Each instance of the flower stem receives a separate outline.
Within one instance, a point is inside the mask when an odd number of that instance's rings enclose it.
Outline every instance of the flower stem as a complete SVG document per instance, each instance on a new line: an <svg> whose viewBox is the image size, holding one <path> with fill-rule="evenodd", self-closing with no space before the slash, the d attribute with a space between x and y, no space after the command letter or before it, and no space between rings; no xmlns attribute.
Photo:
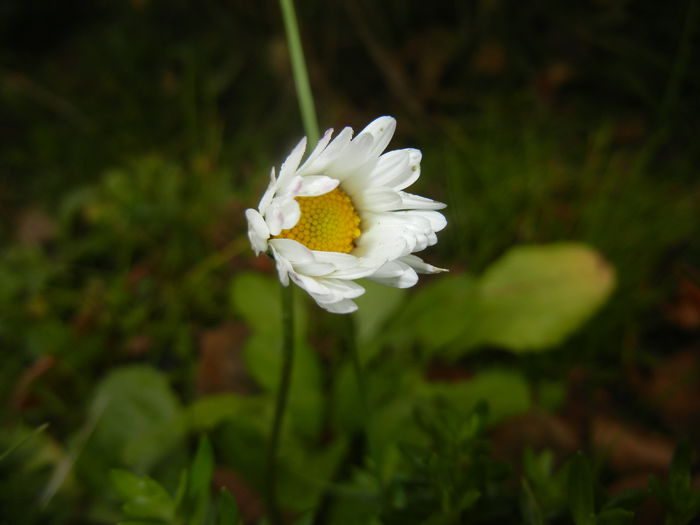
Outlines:
<svg viewBox="0 0 700 525"><path fill-rule="evenodd" d="M313 96L311 90L294 7L293 0L280 0L280 5L283 17L293 73L302 120L309 144L316 144L319 139L319 131Z"/></svg>
<svg viewBox="0 0 700 525"><path fill-rule="evenodd" d="M281 294L283 333L283 356L279 387L277 392L275 409L267 457L266 474L266 492L268 512L272 523L276 525L282 524L283 520L277 499L277 482L278 452L284 415L286 410L292 375L294 355L294 314L293 285L282 286Z"/></svg>
<svg viewBox="0 0 700 525"><path fill-rule="evenodd" d="M282 367L267 458L266 479L267 504L270 521L276 525L283 525L283 519L277 499L277 482L278 452L283 420L286 409L291 381L294 353L294 319L293 286L282 286L282 315L284 339ZM301 116L309 144L316 144L319 139L319 134L315 107L310 85L294 7L293 0L280 0L280 7L282 12Z"/></svg>

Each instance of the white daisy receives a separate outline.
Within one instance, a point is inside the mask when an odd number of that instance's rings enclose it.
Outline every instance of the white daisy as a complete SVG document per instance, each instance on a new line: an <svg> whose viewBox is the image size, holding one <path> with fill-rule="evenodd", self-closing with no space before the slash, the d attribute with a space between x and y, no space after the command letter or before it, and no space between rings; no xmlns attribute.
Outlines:
<svg viewBox="0 0 700 525"><path fill-rule="evenodd" d="M256 210L246 209L249 239L256 253L269 252L275 260L280 279L286 287L290 279L309 293L322 308L335 313L349 313L358 309L353 300L366 291L355 280L361 278L400 288L412 287L418 281L417 273L436 273L446 270L429 265L413 254L437 242L436 233L446 227L446 218L438 210L446 206L442 203L402 191L418 179L420 172L421 151L412 148L383 153L394 133L396 122L392 117L385 116L376 119L353 139L353 129L346 127L331 141L332 129L327 131L304 163L300 165L306 146L306 138L302 139L283 163L277 178L273 167L270 183Z"/></svg>

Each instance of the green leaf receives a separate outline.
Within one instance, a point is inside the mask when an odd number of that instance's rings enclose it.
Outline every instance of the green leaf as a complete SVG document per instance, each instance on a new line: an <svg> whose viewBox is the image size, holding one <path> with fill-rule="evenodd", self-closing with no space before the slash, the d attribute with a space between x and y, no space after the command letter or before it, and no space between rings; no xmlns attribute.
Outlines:
<svg viewBox="0 0 700 525"><path fill-rule="evenodd" d="M540 506L526 478L521 478L521 485L522 490L521 497L521 507L523 516L527 524L532 525L545 525Z"/></svg>
<svg viewBox="0 0 700 525"><path fill-rule="evenodd" d="M634 513L628 510L619 508L615 508L613 509L607 509L600 513L597 520L598 525L625 525L631 522L634 517Z"/></svg>
<svg viewBox="0 0 700 525"><path fill-rule="evenodd" d="M666 525L685 525L700 513L700 492L693 490L691 484L691 450L687 443L683 442L677 446L669 469L668 480L664 483L654 476L650 476L649 489L664 505L667 512L665 521Z"/></svg>
<svg viewBox="0 0 700 525"><path fill-rule="evenodd" d="M614 509L619 508L627 510L637 509L649 495L650 491L646 488L639 489L632 489L626 490L617 494L607 501L602 510Z"/></svg>
<svg viewBox="0 0 700 525"><path fill-rule="evenodd" d="M217 525L242 525L243 523L235 500L227 488L221 488L218 506L218 518Z"/></svg>
<svg viewBox="0 0 700 525"><path fill-rule="evenodd" d="M460 348L468 345L477 309L477 290L473 278L463 274L443 276L420 289L413 296L392 325L388 335L393 343L402 346L409 346L419 342L427 351L432 352L458 340L462 340Z"/></svg>
<svg viewBox="0 0 700 525"><path fill-rule="evenodd" d="M124 500L123 510L129 517L157 519L170 523L174 519L175 513L175 505L173 500L164 488L154 480L148 477L139 477L126 470L120 469L115 469L110 472L111 483L115 489Z"/></svg>
<svg viewBox="0 0 700 525"><path fill-rule="evenodd" d="M257 273L244 272L236 275L231 284L230 295L231 304L234 311L242 316L252 328L259 331L270 332L274 334L281 334L282 330L281 315L281 296L280 284L277 280ZM307 321L307 314L304 304L303 294L295 293L295 331L298 337L303 337L306 329Z"/></svg>
<svg viewBox="0 0 700 525"><path fill-rule="evenodd" d="M203 493L208 493L214 468L214 464L212 448L210 443L206 436L201 436L198 448L190 470L188 493L195 497Z"/></svg>
<svg viewBox="0 0 700 525"><path fill-rule="evenodd" d="M234 394L217 394L197 399L185 409L185 417L189 428L195 431L208 431L225 421L237 418L258 418L264 407L264 400L259 397L245 396Z"/></svg>
<svg viewBox="0 0 700 525"><path fill-rule="evenodd" d="M366 291L363 295L354 300L358 305L358 309L355 315L358 348L362 355L362 361L366 362L372 358L381 346L381 331L395 312L406 296L406 290L385 286L365 280L362 284Z"/></svg>
<svg viewBox="0 0 700 525"><path fill-rule="evenodd" d="M691 450L687 442L684 442L679 444L674 452L669 471L669 477L668 482L671 495L679 499L688 497L691 491L691 475L690 471L691 465Z"/></svg>
<svg viewBox="0 0 700 525"><path fill-rule="evenodd" d="M426 388L434 396L443 398L451 404L458 405L461 409L468 410L477 405L479 401L487 401L489 408L489 422L493 423L527 411L531 408L531 394L528 384L520 373L508 370L494 369L482 371L465 381L442 383L427 383Z"/></svg>
<svg viewBox="0 0 700 525"><path fill-rule="evenodd" d="M1 462L16 450L26 443L33 439L37 436L45 431L48 426L48 423L43 423L45 424L40 425L17 440L14 444L10 445L7 449L0 454L0 462Z"/></svg>
<svg viewBox="0 0 700 525"><path fill-rule="evenodd" d="M146 470L181 442L183 434L183 425L179 403L172 392L164 375L152 368L144 366L133 366L114 370L98 385L90 410L92 414L100 414L93 437L89 443L89 449L113 463L125 463L138 470Z"/></svg>
<svg viewBox="0 0 700 525"><path fill-rule="evenodd" d="M146 366L132 366L114 370L98 384L90 410L92 415L100 414L93 436L88 445L92 452L111 463L126 463L137 470L147 470L180 442L183 435L183 426L180 407L164 375L156 370Z"/></svg>
<svg viewBox="0 0 700 525"><path fill-rule="evenodd" d="M579 451L569 464L568 477L568 496L569 508L575 525L595 525L596 521L594 501L594 482L589 460Z"/></svg>
<svg viewBox="0 0 700 525"><path fill-rule="evenodd" d="M613 268L596 252L584 244L562 243L549 245L517 247L508 252L488 269L479 281L478 291L479 299L477 340L482 343L497 345L516 351L531 351L549 348L559 343L574 331L604 303L614 286L615 278Z"/></svg>
<svg viewBox="0 0 700 525"><path fill-rule="evenodd" d="M200 524L204 523L210 499L210 488L214 467L214 462L211 444L204 435L200 440L198 448L190 470L189 480L187 492L191 511L189 521L194 524Z"/></svg>

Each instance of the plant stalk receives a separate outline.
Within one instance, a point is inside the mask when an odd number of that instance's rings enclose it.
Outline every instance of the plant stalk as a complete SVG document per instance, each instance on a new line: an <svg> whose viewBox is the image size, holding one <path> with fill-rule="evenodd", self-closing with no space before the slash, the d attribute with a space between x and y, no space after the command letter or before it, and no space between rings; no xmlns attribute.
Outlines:
<svg viewBox="0 0 700 525"><path fill-rule="evenodd" d="M274 416L267 457L266 476L266 494L268 511L271 522L275 525L280 525L284 523L277 496L277 479L279 446L284 417L288 401L294 358L294 312L293 285L281 286L282 317L283 331L283 352L279 386L277 392Z"/></svg>
<svg viewBox="0 0 700 525"><path fill-rule="evenodd" d="M279 0L284 22L292 69L296 88L300 111L306 135L309 144L316 144L320 138L314 101L310 85L294 7L293 0Z"/></svg>

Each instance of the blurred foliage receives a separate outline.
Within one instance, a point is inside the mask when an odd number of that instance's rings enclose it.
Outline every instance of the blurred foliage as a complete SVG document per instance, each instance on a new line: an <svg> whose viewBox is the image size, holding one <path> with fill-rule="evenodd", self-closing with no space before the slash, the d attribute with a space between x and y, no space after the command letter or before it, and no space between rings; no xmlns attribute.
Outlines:
<svg viewBox="0 0 700 525"><path fill-rule="evenodd" d="M394 114L400 123L394 147L420 146L424 161L416 192L447 201L449 226L426 258L452 271L406 291L368 284L352 327L366 375L370 433L346 344L348 323L321 312L297 292L297 356L280 457L279 494L289 523L557 524L694 523L700 510L693 447L676 442L697 443L700 408L700 239L698 165L700 149L692 140L700 111L699 3L612 0L583 3L489 1L430 3L311 0L297 5L322 127L352 125L357 129L377 114ZM0 523L226 524L263 522L263 465L281 363L279 289L269 260L250 254L242 211L256 203L271 168L298 138L300 127L277 4L143 0L62 3L10 0L0 6L0 214Z"/></svg>

